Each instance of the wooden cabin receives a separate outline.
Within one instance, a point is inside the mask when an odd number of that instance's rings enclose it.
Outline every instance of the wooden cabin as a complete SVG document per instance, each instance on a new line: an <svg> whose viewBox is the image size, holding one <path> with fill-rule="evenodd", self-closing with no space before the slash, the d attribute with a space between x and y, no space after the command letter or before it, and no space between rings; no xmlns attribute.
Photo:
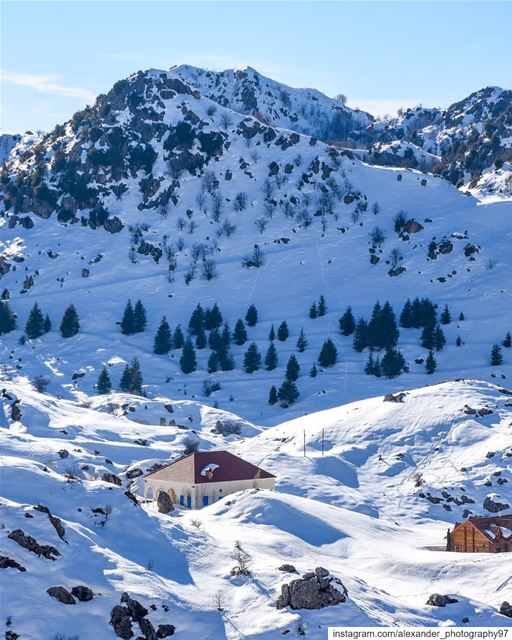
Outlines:
<svg viewBox="0 0 512 640"><path fill-rule="evenodd" d="M472 516L460 523L456 523L452 531L448 529L446 551L462 552L491 553L512 552L512 514L502 516Z"/></svg>

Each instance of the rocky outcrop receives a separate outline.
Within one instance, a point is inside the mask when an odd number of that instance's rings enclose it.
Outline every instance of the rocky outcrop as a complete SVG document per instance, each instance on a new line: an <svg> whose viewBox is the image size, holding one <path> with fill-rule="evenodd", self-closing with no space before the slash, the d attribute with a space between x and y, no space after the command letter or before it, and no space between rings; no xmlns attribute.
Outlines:
<svg viewBox="0 0 512 640"><path fill-rule="evenodd" d="M121 486L122 482L120 478L116 475L112 473L106 472L102 475L101 480L108 483L114 484L117 486Z"/></svg>
<svg viewBox="0 0 512 640"><path fill-rule="evenodd" d="M173 504L171 499L169 495L163 491L159 491L157 498L157 504L159 513L168 514L173 508Z"/></svg>
<svg viewBox="0 0 512 640"><path fill-rule="evenodd" d="M110 623L112 626L116 635L124 640L128 640L133 637L132 625L130 616L127 607L116 605L112 610Z"/></svg>
<svg viewBox="0 0 512 640"><path fill-rule="evenodd" d="M456 603L458 600L447 595L443 595L435 593L430 595L426 603L428 605L439 607L444 607L448 604Z"/></svg>
<svg viewBox="0 0 512 640"><path fill-rule="evenodd" d="M175 626L170 624L160 624L158 627L156 634L156 637L160 640L174 635L175 630Z"/></svg>
<svg viewBox="0 0 512 640"><path fill-rule="evenodd" d="M276 604L278 609L289 607L292 609L319 609L341 603L345 602L348 596L347 590L339 579L331 575L328 570L318 566L313 572L306 573L300 578L289 583L282 585L281 592Z"/></svg>
<svg viewBox="0 0 512 640"><path fill-rule="evenodd" d="M42 545L38 543L36 539L29 535L26 535L21 529L17 529L8 535L8 537L16 542L24 548L38 555L46 558L52 560L61 555L59 551L55 547L48 545Z"/></svg>
<svg viewBox="0 0 512 640"><path fill-rule="evenodd" d="M284 563L286 564L284 564L278 567L278 570L284 572L291 573L295 573L297 572L295 567L293 565Z"/></svg>
<svg viewBox="0 0 512 640"><path fill-rule="evenodd" d="M510 618L512 618L512 605L510 605L507 601L503 601L501 605L499 611L499 613Z"/></svg>
<svg viewBox="0 0 512 640"><path fill-rule="evenodd" d="M130 597L128 593L124 592L121 598L121 602L126 605L126 607L130 616L137 621L139 621L147 615L148 611L141 603L134 599Z"/></svg>
<svg viewBox="0 0 512 640"><path fill-rule="evenodd" d="M64 604L71 605L76 604L76 601L72 594L63 587L61 586L57 586L55 587L51 587L47 589L47 593L52 597Z"/></svg>
<svg viewBox="0 0 512 640"><path fill-rule="evenodd" d="M142 470L138 468L134 468L127 471L125 475L129 479L134 479L143 475L143 471Z"/></svg>
<svg viewBox="0 0 512 640"><path fill-rule="evenodd" d="M55 529L60 539L63 540L65 539L65 529L60 519L52 514L49 509L49 508L43 505L39 504L34 507L35 511L36 510L47 514L50 521L52 525Z"/></svg>
<svg viewBox="0 0 512 640"><path fill-rule="evenodd" d="M0 556L0 569L9 568L13 568L17 569L22 572L26 572L26 568L21 565L16 561L6 556Z"/></svg>
<svg viewBox="0 0 512 640"><path fill-rule="evenodd" d="M492 513L497 513L503 510L509 509L510 507L509 503L499 501L500 496L497 494L489 494L485 499L483 503L483 508Z"/></svg>
<svg viewBox="0 0 512 640"><path fill-rule="evenodd" d="M89 601L93 599L93 594L92 590L88 587L84 585L78 585L72 588L71 593L76 599L82 602Z"/></svg>

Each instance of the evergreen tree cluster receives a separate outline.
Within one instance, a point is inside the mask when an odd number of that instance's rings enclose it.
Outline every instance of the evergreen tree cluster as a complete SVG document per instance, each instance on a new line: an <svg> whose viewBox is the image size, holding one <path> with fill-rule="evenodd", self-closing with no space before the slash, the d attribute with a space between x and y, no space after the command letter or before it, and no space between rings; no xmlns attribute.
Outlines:
<svg viewBox="0 0 512 640"><path fill-rule="evenodd" d="M135 356L129 365L126 365L121 378L120 385L121 390L129 393L138 394L142 394L142 388L143 380L139 361ZM100 381L98 380L98 386Z"/></svg>
<svg viewBox="0 0 512 640"><path fill-rule="evenodd" d="M372 349L391 349L395 347L398 341L399 333L394 310L388 301L382 307L378 301L374 305L371 318L369 322L361 318L356 322L354 330L353 346L356 351L361 352L368 347Z"/></svg>
<svg viewBox="0 0 512 640"><path fill-rule="evenodd" d="M324 316L326 314L327 308L325 298L322 294L317 302L315 301L311 306L309 312L309 318L313 319Z"/></svg>
<svg viewBox="0 0 512 640"><path fill-rule="evenodd" d="M121 323L121 332L125 335L132 335L144 331L147 323L147 317L145 308L141 301L142 300L137 300L134 307L132 305L131 300L128 300L124 310L123 317Z"/></svg>

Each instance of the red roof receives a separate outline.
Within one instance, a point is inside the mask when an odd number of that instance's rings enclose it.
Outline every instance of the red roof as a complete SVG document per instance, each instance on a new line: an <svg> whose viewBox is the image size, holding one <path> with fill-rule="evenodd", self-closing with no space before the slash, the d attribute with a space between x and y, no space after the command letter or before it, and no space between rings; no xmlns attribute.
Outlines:
<svg viewBox="0 0 512 640"><path fill-rule="evenodd" d="M245 460L226 451L199 451L183 457L154 472L150 473L146 476L154 479L181 482L188 484L197 484L215 482L224 482L244 480L252 480L264 478L275 478L275 476Z"/></svg>

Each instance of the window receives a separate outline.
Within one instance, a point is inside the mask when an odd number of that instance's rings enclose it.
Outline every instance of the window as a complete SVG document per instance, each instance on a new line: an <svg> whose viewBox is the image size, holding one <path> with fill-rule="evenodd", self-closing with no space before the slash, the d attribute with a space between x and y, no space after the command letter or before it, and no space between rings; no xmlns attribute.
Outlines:
<svg viewBox="0 0 512 640"><path fill-rule="evenodd" d="M185 499L184 495L180 495L179 501L180 505L184 506L185 504Z"/></svg>
<svg viewBox="0 0 512 640"><path fill-rule="evenodd" d="M462 546L460 545L456 545L455 547L455 551L458 552L462 552L463 550Z"/></svg>

